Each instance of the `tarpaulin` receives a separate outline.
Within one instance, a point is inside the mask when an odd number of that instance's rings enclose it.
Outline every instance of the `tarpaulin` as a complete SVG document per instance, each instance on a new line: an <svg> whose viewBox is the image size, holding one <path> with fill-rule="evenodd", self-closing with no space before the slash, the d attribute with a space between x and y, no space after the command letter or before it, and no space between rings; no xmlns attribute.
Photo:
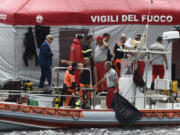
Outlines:
<svg viewBox="0 0 180 135"><path fill-rule="evenodd" d="M127 127L131 126L133 124L139 119L140 119L142 114L130 103L123 97L118 93L114 94L114 103L115 115L116 117L119 121L122 126Z"/></svg>
<svg viewBox="0 0 180 135"><path fill-rule="evenodd" d="M117 0L0 0L0 22L13 25L34 25L38 24L45 25L104 25L127 24L145 24L148 22L151 24L176 25L180 24L180 1L178 0Z"/></svg>
<svg viewBox="0 0 180 135"><path fill-rule="evenodd" d="M39 82L41 72L40 71L40 67L35 66L35 61L34 57L28 60L29 66L25 66L23 59L23 53L25 49L23 41L25 34L28 30L28 26L16 26L8 25L0 23L0 64L0 84L5 81L9 79L20 80L30 80L38 84ZM65 45L61 43L59 37L62 36L60 32L65 30L71 32L77 30L89 29L89 34L91 34L95 37L104 33L107 32L111 34L111 37L109 42L110 46L110 50L112 51L113 47L119 40L122 33L124 33L130 38L134 38L136 34L142 34L145 28L145 25L123 25L103 26L105 25L99 26L69 26L50 26L50 33L53 35L54 39L50 46L54 54L53 59L53 67L59 65L59 57L61 54L61 49L59 46ZM155 42L157 37L161 35L165 31L173 30L174 26L170 25L150 25L148 33L147 46L148 47ZM151 75L152 77L152 71L151 66L148 62L146 65L148 88L150 85L152 80ZM169 68L166 72L165 78L171 79L171 54L167 55L168 60ZM93 41L92 45L93 52L96 45L96 41ZM36 35L35 30L35 26L32 26L34 38ZM66 35L65 39L68 40L70 35ZM39 49L40 48L36 48L37 53L39 56ZM60 79L65 78L62 73ZM171 48L166 49L171 51ZM37 47L37 42L35 46ZM146 76L146 71L145 74Z"/></svg>

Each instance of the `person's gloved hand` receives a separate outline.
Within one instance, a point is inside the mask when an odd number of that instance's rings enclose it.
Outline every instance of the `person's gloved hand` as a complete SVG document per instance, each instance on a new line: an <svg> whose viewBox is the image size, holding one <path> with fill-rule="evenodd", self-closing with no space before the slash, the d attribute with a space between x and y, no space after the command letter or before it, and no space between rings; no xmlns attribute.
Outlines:
<svg viewBox="0 0 180 135"><path fill-rule="evenodd" d="M79 91L80 89L80 85L77 85L75 91Z"/></svg>

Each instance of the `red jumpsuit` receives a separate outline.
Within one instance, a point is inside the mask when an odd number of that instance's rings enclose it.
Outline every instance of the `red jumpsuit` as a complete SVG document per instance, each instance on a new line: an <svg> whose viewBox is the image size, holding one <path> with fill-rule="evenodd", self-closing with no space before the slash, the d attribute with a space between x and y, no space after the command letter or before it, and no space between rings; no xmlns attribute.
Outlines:
<svg viewBox="0 0 180 135"><path fill-rule="evenodd" d="M78 40L77 38L73 40L73 44L71 45L70 54L70 61L84 64L84 59L82 51L82 47L80 43L79 38ZM76 70L74 74L75 74L75 80L77 84L80 84L80 73L81 71L80 70Z"/></svg>
<svg viewBox="0 0 180 135"><path fill-rule="evenodd" d="M104 77L106 73L105 66L105 62L98 62L95 64L97 69L98 81L99 81ZM107 84L105 81L103 84L98 86L97 88L98 92L103 92L101 91L107 90Z"/></svg>

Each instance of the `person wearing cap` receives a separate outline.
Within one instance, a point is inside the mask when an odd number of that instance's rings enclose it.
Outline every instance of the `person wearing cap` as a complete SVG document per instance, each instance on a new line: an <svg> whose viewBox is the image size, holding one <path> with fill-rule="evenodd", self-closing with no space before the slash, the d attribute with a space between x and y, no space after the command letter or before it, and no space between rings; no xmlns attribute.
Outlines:
<svg viewBox="0 0 180 135"><path fill-rule="evenodd" d="M99 81L103 78L106 73L105 66L104 67L105 63L105 62L107 59L107 54L109 45L108 44L104 44L103 40L104 38L104 37L100 35L96 37L97 43L97 45L95 49L95 61L97 70L98 80ZM102 85L98 85L97 90L99 92L101 92L107 89L107 85L105 81Z"/></svg>
<svg viewBox="0 0 180 135"><path fill-rule="evenodd" d="M39 88L43 88L45 80L47 79L49 87L50 85L51 87L51 76L52 72L51 74L52 59L53 55L52 51L50 47L50 45L53 40L53 36L49 34L49 35L46 36L46 40L41 44L40 51L38 59L38 62L41 68L41 75L40 79Z"/></svg>

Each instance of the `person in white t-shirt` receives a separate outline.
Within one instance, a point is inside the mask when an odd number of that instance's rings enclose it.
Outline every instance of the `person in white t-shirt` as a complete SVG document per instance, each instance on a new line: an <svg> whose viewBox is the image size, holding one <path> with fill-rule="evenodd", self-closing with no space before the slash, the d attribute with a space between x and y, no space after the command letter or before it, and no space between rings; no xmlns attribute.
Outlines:
<svg viewBox="0 0 180 135"><path fill-rule="evenodd" d="M103 40L103 36L99 35L101 36L97 36L96 38L97 42L97 45L95 49L95 63L97 71L98 81L99 81L103 78L106 73L105 66L104 67L105 63L105 62L107 58L107 54L109 45L108 44L104 44ZM107 90L107 85L105 81L103 84L104 85L98 86L97 90L98 88L98 92L103 92L101 91Z"/></svg>
<svg viewBox="0 0 180 135"><path fill-rule="evenodd" d="M103 36L104 39L103 40L104 44L108 44L106 45L111 46L109 43L109 41L111 37L112 36L108 33L104 33ZM111 61L111 60L113 56L111 53L110 49L108 48L107 54L107 58L106 61Z"/></svg>
<svg viewBox="0 0 180 135"><path fill-rule="evenodd" d="M166 64L166 71L168 68L168 63L167 59L166 54L152 54L151 56L152 72L152 83L154 83L155 79L159 76L160 79L163 79L164 77L165 72L164 63ZM152 50L160 51L164 51L165 49L164 45L162 45L162 37L158 37L157 40L157 42L151 45L150 48Z"/></svg>
<svg viewBox="0 0 180 135"><path fill-rule="evenodd" d="M100 86L103 82L107 81L107 87L108 93L106 97L106 104L108 108L112 108L112 105L114 97L114 93L115 93L119 92L118 85L118 77L117 73L112 67L112 62L110 61L106 61L105 65L106 73L106 75L94 86L95 90L99 84Z"/></svg>
<svg viewBox="0 0 180 135"><path fill-rule="evenodd" d="M145 61L144 60L146 55L145 54L141 54L141 56L137 63L138 65L137 69L139 72L139 73L143 79L145 68ZM142 44L142 48L140 47L142 40L141 39L141 35L139 34L137 34L134 40L130 41L132 42L132 46L134 49L139 48L144 49L145 48L145 44Z"/></svg>

